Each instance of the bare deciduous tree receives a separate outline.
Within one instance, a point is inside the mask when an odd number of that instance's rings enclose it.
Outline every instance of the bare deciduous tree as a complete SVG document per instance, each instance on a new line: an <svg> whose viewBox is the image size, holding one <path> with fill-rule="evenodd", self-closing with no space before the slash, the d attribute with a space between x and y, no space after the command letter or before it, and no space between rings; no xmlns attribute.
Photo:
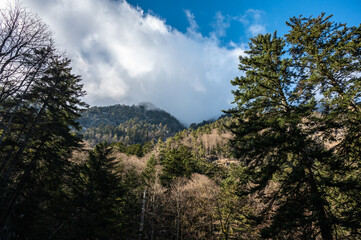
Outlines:
<svg viewBox="0 0 361 240"><path fill-rule="evenodd" d="M0 107L0 138L0 143L8 132L9 128L13 122L14 116L21 105L27 92L30 91L34 82L41 73L45 70L47 61L53 50L53 42L51 38L51 34L46 25L35 15L31 13L16 2L4 9L0 9Z"/></svg>
<svg viewBox="0 0 361 240"><path fill-rule="evenodd" d="M169 205L172 210L175 221L175 239L215 239L214 228L213 230L216 198L218 191L218 187L214 181L203 175L199 174L192 174L191 179L178 178L172 183L169 201Z"/></svg>
<svg viewBox="0 0 361 240"><path fill-rule="evenodd" d="M58 54L54 47L50 32L45 24L35 15L31 13L17 2L4 9L0 9L0 225L2 225L9 219L9 215L23 193L28 180L41 164L56 164L60 166L66 162L71 150L79 146L80 139L71 133L72 129L79 129L79 125L75 120L80 116L81 108L86 106L79 98L85 94L80 83L81 77L71 74L70 60L66 59L62 54ZM57 157L56 153L62 153Z"/></svg>

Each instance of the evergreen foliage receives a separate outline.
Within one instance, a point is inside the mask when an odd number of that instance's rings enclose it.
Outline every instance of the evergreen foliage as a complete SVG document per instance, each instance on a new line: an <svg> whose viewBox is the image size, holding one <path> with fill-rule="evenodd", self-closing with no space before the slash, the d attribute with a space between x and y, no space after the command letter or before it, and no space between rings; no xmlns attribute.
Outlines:
<svg viewBox="0 0 361 240"><path fill-rule="evenodd" d="M3 136L0 153L1 157L1 218L0 222L3 224L19 216L11 215L14 209L18 209L16 214L25 215L26 209L23 213L18 207L32 198L27 197L33 195L33 191L39 190L28 183L40 184L44 181L46 187L55 184L54 188L60 187L62 182L48 182L46 178L56 181L61 179L69 162L72 151L80 146L80 138L71 131L79 126L75 120L80 114L82 103L79 98L84 94L79 83L80 78L71 74L70 61L54 55L48 58L48 67L37 80L32 83L32 87L22 96L22 104L14 107L9 116L2 119L9 129ZM47 199L36 198L38 205L47 208L41 201L47 201ZM40 173L51 175L41 177ZM56 197L56 192L48 197ZM44 195L52 193L43 192Z"/></svg>
<svg viewBox="0 0 361 240"><path fill-rule="evenodd" d="M16 3L5 9L1 9L0 20L1 24L0 41L0 148L0 239L47 239L64 226L68 214L71 210L65 189L67 185L67 173L71 164L69 160L74 149L79 149L81 138L72 131L80 129L76 121L85 105L80 99L85 94L80 83L80 77L72 74L69 60L63 56L59 55L54 48L50 33L45 24L36 16L32 14L26 9Z"/></svg>
<svg viewBox="0 0 361 240"><path fill-rule="evenodd" d="M76 214L73 225L74 227L72 237L74 239L119 239L119 235L123 229L122 222L122 215L123 213L125 189L121 184L120 172L117 168L114 158L110 156L112 151L105 143L99 143L89 154L87 161L80 166L78 181L73 185L72 194L74 199Z"/></svg>
<svg viewBox="0 0 361 240"><path fill-rule="evenodd" d="M360 132L360 72L361 26L348 28L345 24L330 23L330 16L321 15L315 18L294 17L287 23L291 30L283 37L277 37L276 33L262 35L252 38L246 56L240 56L239 69L245 74L234 79L231 83L238 88L233 93L237 107L229 111L235 120L230 127L235 136L232 142L236 153L246 168L247 177L252 183L246 194L258 194L265 206L259 216L264 227L262 233L263 238L282 239L333 239L337 238L354 239L360 234L359 213L360 185L359 171L360 163L359 152Z"/></svg>
<svg viewBox="0 0 361 240"><path fill-rule="evenodd" d="M161 138L164 140L168 137L172 136L185 127L175 118L168 113L160 109L149 106L151 104L142 104L137 106L117 105L105 107L93 107L84 112L79 121L83 128L84 139L88 141L92 146L101 141L114 142L121 142L126 145L141 144L156 139Z"/></svg>
<svg viewBox="0 0 361 240"><path fill-rule="evenodd" d="M163 170L163 174L161 176L162 183L167 185L172 182L175 178L180 177L190 177L191 174L198 171L197 163L189 147L184 146L180 146L177 148L172 149L169 151L165 151L161 153L160 162L162 166Z"/></svg>
<svg viewBox="0 0 361 240"><path fill-rule="evenodd" d="M245 196L239 196L238 192L242 189L246 187L244 183L242 183L240 178L237 177L232 174L228 174L231 175L227 177L220 182L220 192L217 197L216 206L215 217L219 222L219 229L223 236L222 240L223 239L227 240L230 239L247 239L251 236L255 239L258 235L255 225L252 221L248 219L252 212L250 207ZM234 168L238 168L235 165Z"/></svg>
<svg viewBox="0 0 361 240"><path fill-rule="evenodd" d="M121 142L113 143L112 145L116 147L118 151L122 153L126 153L128 155L135 155L139 157L142 157L153 149L155 145L153 141L150 141L143 144L134 144L126 146L126 145Z"/></svg>

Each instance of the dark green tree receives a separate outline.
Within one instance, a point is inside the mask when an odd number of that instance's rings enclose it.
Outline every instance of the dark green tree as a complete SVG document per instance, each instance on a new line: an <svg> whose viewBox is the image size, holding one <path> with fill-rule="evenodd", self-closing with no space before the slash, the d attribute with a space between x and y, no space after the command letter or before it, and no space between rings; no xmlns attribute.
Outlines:
<svg viewBox="0 0 361 240"><path fill-rule="evenodd" d="M247 202L248 198L244 196L240 197L237 193L238 193L239 189L244 188L238 179L231 175L223 180L220 184L220 191L217 197L215 211L215 217L218 221L217 226L223 235L223 239L227 240L230 239L257 239L257 232L250 222L246 216L251 214L250 206ZM237 166L232 166L235 168Z"/></svg>
<svg viewBox="0 0 361 240"><path fill-rule="evenodd" d="M157 164L157 160L153 153L153 155L147 160L147 164L146 167L143 172L144 179L146 183L150 185L155 183L156 179L157 170L156 168Z"/></svg>
<svg viewBox="0 0 361 240"><path fill-rule="evenodd" d="M26 205L30 201L34 204L41 206L43 214L54 214L48 211L45 202L50 202L61 192L62 178L68 165L73 150L80 147L81 138L73 133L73 129L80 129L76 120L80 115L81 107L85 105L80 101L80 97L84 95L79 77L71 74L70 61L59 56L53 55L48 60L48 67L43 73L41 77L34 82L31 91L27 92L21 106L17 110L10 126L11 131L3 139L0 153L2 157L1 168L1 214L0 223L6 225L12 222L11 218L16 219L20 216L36 216L31 210L36 208L24 209L20 207ZM33 191L45 191L40 195L49 196L48 200L41 197L37 199L28 196L35 196ZM46 192L50 186L55 192ZM57 227L49 226L50 230ZM55 221L55 225L62 224ZM37 189L42 186L43 190ZM36 187L29 184L34 183ZM43 229L43 233L48 232ZM54 182L49 181L51 178Z"/></svg>
<svg viewBox="0 0 361 240"><path fill-rule="evenodd" d="M162 184L169 185L172 181L172 180L178 177L190 177L192 173L199 172L199 168L195 158L192 153L190 148L189 148L181 144L178 148L174 148L167 151L165 150L162 152L160 162L162 166L162 174L160 177Z"/></svg>
<svg viewBox="0 0 361 240"><path fill-rule="evenodd" d="M112 151L105 143L101 143L96 146L94 150L89 152L89 156L86 162L80 168L78 180L73 185L72 190L76 211L74 215L75 219L73 223L72 239L121 239L122 225L122 212L124 204L124 194L125 190L121 184L121 176L114 158L110 156Z"/></svg>
<svg viewBox="0 0 361 240"><path fill-rule="evenodd" d="M265 206L263 211L259 213L260 220L264 227L262 233L263 238L288 239L333 239L339 237L353 239L360 234L359 214L360 182L359 165L360 122L361 118L359 108L360 86L360 27L349 28L342 24L335 24L322 14L316 18L291 18L289 24L291 30L284 38L269 34L262 35L252 38L246 56L240 56L239 69L245 74L234 79L231 83L238 88L233 93L237 107L231 110L234 120L230 127L235 136L232 142L236 153L246 168L246 172L251 183L248 194L256 194Z"/></svg>
<svg viewBox="0 0 361 240"><path fill-rule="evenodd" d="M38 239L47 238L64 224L63 208L66 205L60 202L67 197L64 186L66 182L65 173L70 164L69 159L73 150L79 147L81 139L72 131L80 129L76 121L85 105L80 99L85 94L80 83L80 77L71 73L70 60L58 55L52 44L51 36L46 26L36 17L20 6L16 4L8 9L1 9L0 20L3 24L0 33L0 99L0 236L10 238L11 236L21 238L25 236L29 239Z"/></svg>

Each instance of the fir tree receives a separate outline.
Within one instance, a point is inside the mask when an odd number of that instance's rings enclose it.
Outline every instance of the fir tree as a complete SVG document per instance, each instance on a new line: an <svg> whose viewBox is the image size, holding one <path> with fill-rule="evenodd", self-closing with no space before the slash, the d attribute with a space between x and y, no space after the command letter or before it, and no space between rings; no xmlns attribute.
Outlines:
<svg viewBox="0 0 361 240"><path fill-rule="evenodd" d="M347 239L361 233L358 218L360 193L359 156L359 133L361 116L359 110L360 78L359 74L360 64L360 27L347 28L344 24L335 24L322 14L316 18L291 18L288 24L292 29L284 38L269 34L262 35L252 38L247 56L241 56L239 68L245 75L235 78L231 83L238 88L233 93L237 107L230 110L235 120L230 127L235 136L233 143L237 155L245 166L248 177L252 183L248 193L256 193L265 205L264 210L260 215L264 227L262 232L263 238L296 239L334 239L337 235Z"/></svg>
<svg viewBox="0 0 361 240"><path fill-rule="evenodd" d="M125 191L121 184L120 174L114 161L115 159L110 156L112 149L108 147L106 143L101 143L96 146L94 150L89 153L89 157L85 163L80 168L78 180L73 186L73 195L76 211L75 221L73 224L73 239L121 239L120 234L123 229L122 211L124 203L123 199Z"/></svg>
<svg viewBox="0 0 361 240"><path fill-rule="evenodd" d="M189 147L182 145L176 149L172 149L168 151L164 150L161 154L160 162L162 166L162 174L160 177L163 184L168 185L177 177L190 177L192 173L199 172L199 167Z"/></svg>
<svg viewBox="0 0 361 240"><path fill-rule="evenodd" d="M26 206L30 201L40 207L39 213L52 215L46 203L53 200L62 192L61 187L64 181L65 170L68 166L72 151L80 146L80 137L72 133L73 129L80 129L75 119L80 116L81 107L86 105L79 98L84 95L79 77L71 74L70 61L59 56L53 55L47 59L47 67L39 78L34 81L31 89L25 95L21 106L13 112L14 116L9 124L10 131L3 139L0 152L1 158L1 172L0 185L1 193L0 224L11 225L20 216L43 217L33 212L36 208L24 209L20 206ZM50 198L33 198L36 191ZM49 231L57 227L49 225ZM55 221L55 225L61 224ZM44 228L43 233L48 232ZM18 224L17 228L22 229Z"/></svg>

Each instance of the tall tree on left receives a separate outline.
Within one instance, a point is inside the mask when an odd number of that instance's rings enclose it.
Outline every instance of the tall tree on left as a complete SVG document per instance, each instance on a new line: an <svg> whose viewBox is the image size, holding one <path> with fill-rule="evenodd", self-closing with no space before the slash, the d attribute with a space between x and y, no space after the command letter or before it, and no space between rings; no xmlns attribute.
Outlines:
<svg viewBox="0 0 361 240"><path fill-rule="evenodd" d="M36 189L49 193L49 198L53 197L62 191L61 183L65 168L69 166L69 158L73 150L80 146L81 139L71 131L80 127L76 121L86 104L79 99L85 94L80 83L81 77L71 74L70 61L57 53L53 46L51 35L45 24L37 17L17 3L5 9L0 10L0 235L11 232L15 222L19 222L19 217L27 218L26 210L22 208ZM53 202L48 199L34 199L30 201L47 209L46 203ZM45 188L48 184L54 184L51 195ZM48 228L56 231L58 223ZM52 181L48 181L53 177Z"/></svg>

